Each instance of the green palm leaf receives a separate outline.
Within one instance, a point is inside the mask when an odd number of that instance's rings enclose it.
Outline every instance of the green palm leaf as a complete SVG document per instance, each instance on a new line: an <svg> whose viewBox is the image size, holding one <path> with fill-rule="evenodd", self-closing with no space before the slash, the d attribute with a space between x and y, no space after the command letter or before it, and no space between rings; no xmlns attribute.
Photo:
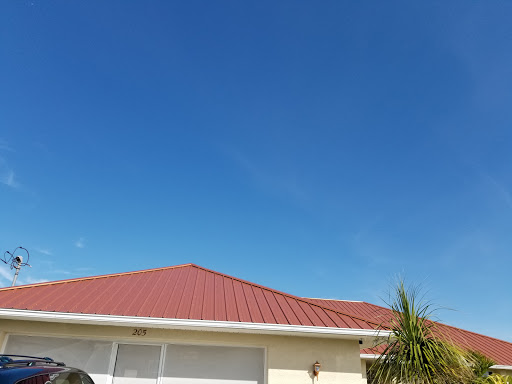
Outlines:
<svg viewBox="0 0 512 384"><path fill-rule="evenodd" d="M430 304L423 302L419 296L419 290L414 287L407 290L402 280L395 289L394 298L389 305L392 311L392 318L388 327L391 331L391 336L382 344L386 345L383 352L370 368L370 375L375 383L384 384L400 383L405 384L436 384L469 383L474 380L474 375L471 370L472 362L466 358L466 353L460 350L450 343L437 337L435 322L431 320L434 310Z"/></svg>

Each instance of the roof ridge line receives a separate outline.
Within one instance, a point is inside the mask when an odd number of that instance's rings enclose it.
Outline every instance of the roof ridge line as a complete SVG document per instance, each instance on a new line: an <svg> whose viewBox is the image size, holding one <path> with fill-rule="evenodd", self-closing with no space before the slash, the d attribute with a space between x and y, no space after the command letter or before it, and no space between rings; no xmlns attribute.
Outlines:
<svg viewBox="0 0 512 384"><path fill-rule="evenodd" d="M307 298L305 299L312 300L321 300L330 301L353 302L357 302L366 304L383 309L391 311L391 309L384 306L364 301L365 300L360 301L356 300L351 300L335 299L315 298Z"/></svg>
<svg viewBox="0 0 512 384"><path fill-rule="evenodd" d="M83 281L94 280L104 278L121 276L126 275L130 275L149 272L186 267L187 266L197 266L192 263L187 263L185 264L176 265L174 266L160 267L143 270L132 271L101 275L83 277L67 279L45 282L29 284L17 286L6 287L0 288L0 291L4 291L35 287L44 286Z"/></svg>
<svg viewBox="0 0 512 384"><path fill-rule="evenodd" d="M219 272L200 266L193 264L189 264L192 266L218 275L250 285L268 291L277 293L286 296L313 306L352 318L363 321L376 326L381 327L383 325L371 320L356 316L352 315L330 308L320 305L309 300L308 299L297 296L274 289L255 283L242 279Z"/></svg>
<svg viewBox="0 0 512 384"><path fill-rule="evenodd" d="M385 307L384 307L381 305L370 303L366 301L362 300L350 300L332 299L312 298L310 299L314 300L318 300L333 301L339 301L353 303L364 303L370 305L374 307L378 307L386 310L391 311L391 308ZM306 299L308 299L307 296Z"/></svg>
<svg viewBox="0 0 512 384"><path fill-rule="evenodd" d="M365 301L357 300L351 300L335 299L317 298L302 297L305 299L310 300L316 300L333 301L350 302L357 302L362 303Z"/></svg>

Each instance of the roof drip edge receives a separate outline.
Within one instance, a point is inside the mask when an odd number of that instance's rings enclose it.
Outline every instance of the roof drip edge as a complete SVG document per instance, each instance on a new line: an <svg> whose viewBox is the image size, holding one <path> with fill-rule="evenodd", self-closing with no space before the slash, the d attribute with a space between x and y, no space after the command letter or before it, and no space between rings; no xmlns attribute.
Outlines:
<svg viewBox="0 0 512 384"><path fill-rule="evenodd" d="M226 332L292 335L303 336L351 338L368 337L388 337L391 332L383 330L342 328L307 326L286 325L276 324L220 321L140 317L107 315L72 313L38 311L11 309L0 309L0 319L54 322L65 322L78 324L145 327L152 328L181 329Z"/></svg>
<svg viewBox="0 0 512 384"><path fill-rule="evenodd" d="M512 365L494 365L489 368L491 369L497 369L508 370L512 370Z"/></svg>

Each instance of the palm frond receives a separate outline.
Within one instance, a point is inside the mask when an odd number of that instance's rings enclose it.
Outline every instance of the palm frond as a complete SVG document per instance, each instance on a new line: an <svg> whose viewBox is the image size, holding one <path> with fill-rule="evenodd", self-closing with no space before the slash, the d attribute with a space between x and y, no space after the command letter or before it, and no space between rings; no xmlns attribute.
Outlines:
<svg viewBox="0 0 512 384"><path fill-rule="evenodd" d="M392 302L388 303L392 313L389 328L392 335L384 342L385 348L378 358L370 368L371 375L378 384L386 384L399 383L406 384L433 384L470 383L474 377L470 367L471 365L464 353L451 344L440 339L435 332L435 322L430 319L436 309L429 303L424 301L419 295L419 288L406 288L404 282L400 281L395 289Z"/></svg>

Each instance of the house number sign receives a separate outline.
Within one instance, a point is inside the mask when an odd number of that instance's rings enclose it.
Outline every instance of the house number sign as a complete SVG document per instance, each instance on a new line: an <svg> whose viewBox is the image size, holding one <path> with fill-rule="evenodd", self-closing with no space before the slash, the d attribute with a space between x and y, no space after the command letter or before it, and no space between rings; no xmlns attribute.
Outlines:
<svg viewBox="0 0 512 384"><path fill-rule="evenodd" d="M138 328L134 328L132 334L134 336L146 336L147 332L147 330L146 329Z"/></svg>

